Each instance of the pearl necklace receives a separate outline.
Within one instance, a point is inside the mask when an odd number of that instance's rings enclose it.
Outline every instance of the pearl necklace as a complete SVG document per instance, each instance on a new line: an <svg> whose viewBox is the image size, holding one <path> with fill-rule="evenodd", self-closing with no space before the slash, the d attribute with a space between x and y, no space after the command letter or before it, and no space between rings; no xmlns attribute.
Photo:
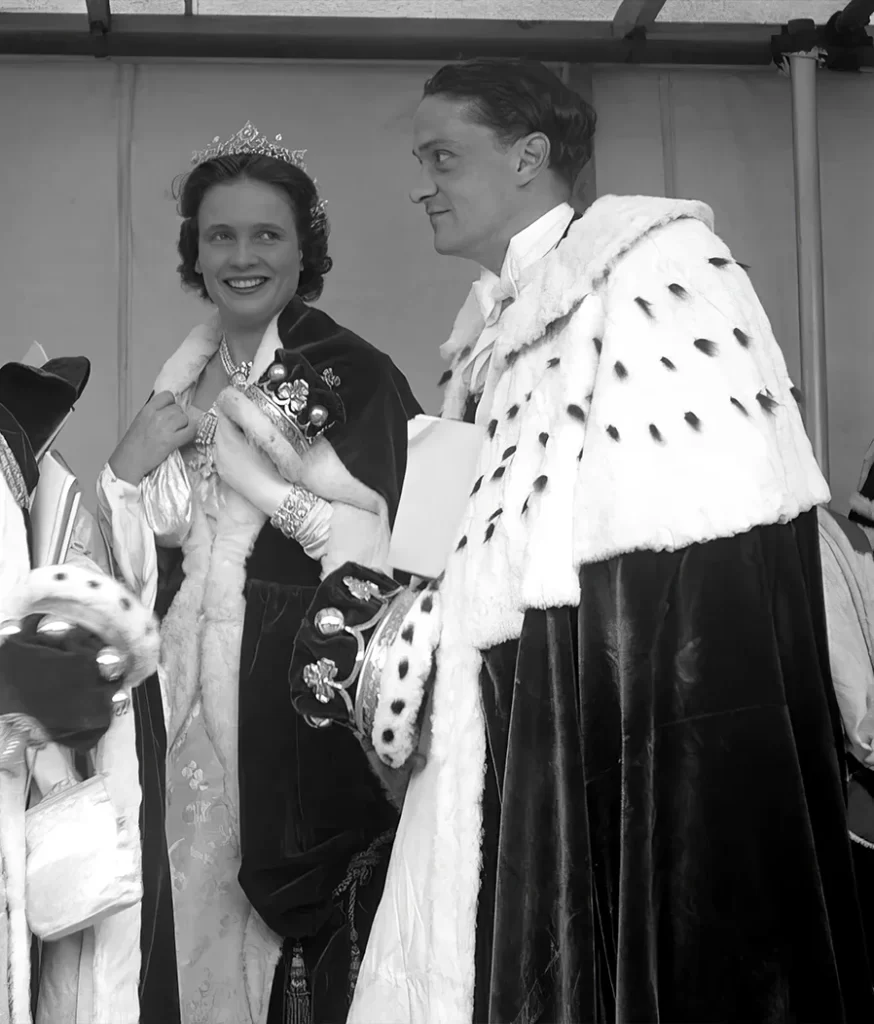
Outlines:
<svg viewBox="0 0 874 1024"><path fill-rule="evenodd" d="M223 335L220 347L220 356L222 364L232 386L239 388L245 387L254 362L250 360L241 361L238 365L234 363L226 338Z"/></svg>

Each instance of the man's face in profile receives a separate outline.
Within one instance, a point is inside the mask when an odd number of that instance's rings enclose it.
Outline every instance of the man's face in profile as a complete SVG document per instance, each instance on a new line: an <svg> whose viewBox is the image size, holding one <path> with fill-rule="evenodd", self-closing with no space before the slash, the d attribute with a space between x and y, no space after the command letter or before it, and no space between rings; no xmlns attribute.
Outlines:
<svg viewBox="0 0 874 1024"><path fill-rule="evenodd" d="M435 249L440 253L484 262L516 210L518 187L516 145L504 146L493 130L477 122L471 101L436 94L424 98L417 109L413 125L413 151L421 167L420 185L411 191L411 200L424 207L433 229Z"/></svg>

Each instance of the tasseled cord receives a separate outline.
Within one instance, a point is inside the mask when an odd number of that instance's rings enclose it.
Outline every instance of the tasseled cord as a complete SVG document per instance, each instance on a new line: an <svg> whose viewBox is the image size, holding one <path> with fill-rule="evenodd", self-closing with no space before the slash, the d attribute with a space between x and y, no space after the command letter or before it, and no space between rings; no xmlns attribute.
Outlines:
<svg viewBox="0 0 874 1024"><path fill-rule="evenodd" d="M307 974L301 942L297 941L293 947L290 967L287 975L286 998L286 1024L310 1024L310 994L308 990L308 983Z"/></svg>
<svg viewBox="0 0 874 1024"><path fill-rule="evenodd" d="M393 839L396 830L392 829L385 832L375 839L366 850L352 858L346 876L334 892L335 899L348 891L347 913L350 933L350 964L348 978L348 997L351 1004L361 965L361 953L358 941L359 937L355 920L355 910L357 902L357 893L359 885L365 885L370 879L373 868L379 863L379 852L382 847Z"/></svg>
<svg viewBox="0 0 874 1024"><path fill-rule="evenodd" d="M358 886L368 883L374 867L379 863L379 852L384 845L392 840L396 832L392 829L382 834L363 852L355 855L350 862L346 876L333 892L335 900L348 892L347 913L350 936L350 964L347 982L349 1003L351 1004L361 965L361 954L355 916ZM311 1024L311 997L308 986L307 973L301 941L296 941L293 946L290 966L287 977L286 992L286 1011L285 1024Z"/></svg>

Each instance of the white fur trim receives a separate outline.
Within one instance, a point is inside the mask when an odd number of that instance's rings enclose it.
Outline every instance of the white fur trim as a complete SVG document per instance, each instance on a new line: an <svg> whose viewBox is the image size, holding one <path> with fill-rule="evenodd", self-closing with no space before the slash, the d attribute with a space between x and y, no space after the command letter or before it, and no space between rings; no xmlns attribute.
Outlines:
<svg viewBox="0 0 874 1024"><path fill-rule="evenodd" d="M745 272L732 263L727 248L699 221L686 218L645 235L596 289L591 279L582 299L535 343L530 342L531 323L543 324L532 310L541 300L552 310L564 309L545 272L507 311L501 357L517 352L496 384L490 437L484 445L479 470L482 482L469 503L462 531L466 544L457 554L465 582L451 598L462 603L469 641L483 649L518 635L525 609L574 605L579 598L578 567L634 550L676 550L694 543L742 533L757 525L784 522L829 499L828 488L813 456L781 353ZM574 253L560 250L546 264L561 258L558 284L586 279L585 264L570 274Z"/></svg>
<svg viewBox="0 0 874 1024"><path fill-rule="evenodd" d="M62 566L47 566L33 570L21 583L12 598L11 604L16 610L18 618L39 612L50 611L94 632L107 643L118 648L131 659L124 683L132 687L155 672L160 642L157 621L151 612L121 584L104 574L77 565L67 564Z"/></svg>
<svg viewBox="0 0 874 1024"><path fill-rule="evenodd" d="M397 639L390 649L380 679L380 687L371 736L375 753L383 763L396 770L406 764L417 747L419 739L419 717L441 630L440 592L428 586L418 597L407 614ZM423 603L432 610L423 612Z"/></svg>
<svg viewBox="0 0 874 1024"><path fill-rule="evenodd" d="M494 355L497 377L490 436L484 444L476 486L441 588L443 615L428 761L410 783L383 898L362 964L349 1024L462 1024L472 1017L485 739L479 693L480 651L519 635L526 610L578 604L580 566L638 549L671 550L792 518L828 500L829 492L806 437L784 362L751 284L711 229L712 213L701 203L608 196L572 225L564 242L525 277L518 300L505 311ZM474 325L457 324L452 346L455 361L478 334ZM460 415L465 395L453 374L443 414ZM701 338L717 343L716 355L707 355Z"/></svg>
<svg viewBox="0 0 874 1024"><path fill-rule="evenodd" d="M252 1024L266 1024L270 998L276 970L281 954L281 942L254 909L251 908L246 925L243 946L243 966Z"/></svg>
<svg viewBox="0 0 874 1024"><path fill-rule="evenodd" d="M26 872L25 810L24 799L25 774L23 769L17 773L0 772L0 866L5 894L6 910L4 923L7 930L6 957L4 985L5 1000L9 1008L10 1024L27 1024L31 1021L30 1006L30 933L27 926L25 904Z"/></svg>
<svg viewBox="0 0 874 1024"><path fill-rule="evenodd" d="M240 652L245 604L245 565L266 517L232 489L221 483L220 512L212 530L195 491L191 531L183 544L185 578L162 624L163 676L169 683L168 761L173 761L186 722L199 696L202 702L203 721L222 767L231 828L239 842L238 724ZM278 961L282 940L268 929L250 907L250 914L240 930L239 941L253 1022L264 1020L273 978L269 968ZM264 988L260 996L257 990L262 983Z"/></svg>
<svg viewBox="0 0 874 1024"><path fill-rule="evenodd" d="M222 331L219 317L216 313L209 321L194 328L176 352L166 361L156 380L153 390L157 392L170 391L179 398L196 384L207 364L213 357L221 345ZM276 349L283 347L278 334L278 314L268 326L260 343L247 382L256 382L273 360Z"/></svg>
<svg viewBox="0 0 874 1024"><path fill-rule="evenodd" d="M582 301L588 293L608 275L616 264L643 236L657 228L682 219L698 220L712 230L714 213L702 202L648 197L611 195L602 197L588 209L584 216L570 225L565 241L555 250L523 273L520 283L520 299L509 308L502 321L502 337L493 356L497 366L504 369L508 360L529 346L541 342L547 327L564 317ZM444 395L443 417L462 418L467 394L461 367L485 326L472 288L456 319L449 341L442 346L441 353L451 364L452 373Z"/></svg>

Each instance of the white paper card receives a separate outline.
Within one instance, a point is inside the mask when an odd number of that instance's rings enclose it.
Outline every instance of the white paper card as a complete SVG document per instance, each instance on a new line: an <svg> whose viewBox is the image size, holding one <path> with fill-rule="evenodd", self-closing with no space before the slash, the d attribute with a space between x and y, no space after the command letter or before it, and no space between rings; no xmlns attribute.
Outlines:
<svg viewBox="0 0 874 1024"><path fill-rule="evenodd" d="M38 566L61 564L66 559L81 498L81 492L78 482L58 452L51 450L40 463L40 477L34 496L31 512L34 554L33 565Z"/></svg>
<svg viewBox="0 0 874 1024"><path fill-rule="evenodd" d="M407 469L392 537L389 562L393 568L424 578L435 578L443 572L457 536L474 481L484 436L484 429L477 425L423 415L414 418L409 424Z"/></svg>
<svg viewBox="0 0 874 1024"><path fill-rule="evenodd" d="M43 347L37 342L33 342L23 358L19 361L25 365L41 368L48 360L47 354Z"/></svg>

